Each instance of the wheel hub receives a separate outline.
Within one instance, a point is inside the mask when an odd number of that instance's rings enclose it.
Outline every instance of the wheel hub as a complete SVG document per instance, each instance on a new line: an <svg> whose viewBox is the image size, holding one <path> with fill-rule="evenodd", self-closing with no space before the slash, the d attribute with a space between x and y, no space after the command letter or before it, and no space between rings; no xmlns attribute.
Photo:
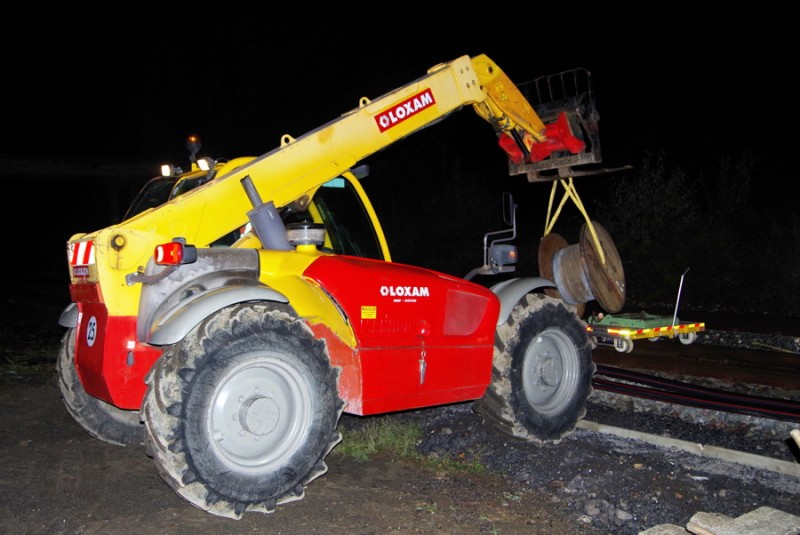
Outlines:
<svg viewBox="0 0 800 535"><path fill-rule="evenodd" d="M280 418L280 409L273 399L262 395L252 395L244 400L241 404L238 415L241 426L246 431L256 436L264 436L274 431Z"/></svg>
<svg viewBox="0 0 800 535"><path fill-rule="evenodd" d="M559 360L549 355L549 352L545 352L538 360L536 364L536 374L538 377L538 383L544 386L556 386L558 385L561 373L561 369Z"/></svg>

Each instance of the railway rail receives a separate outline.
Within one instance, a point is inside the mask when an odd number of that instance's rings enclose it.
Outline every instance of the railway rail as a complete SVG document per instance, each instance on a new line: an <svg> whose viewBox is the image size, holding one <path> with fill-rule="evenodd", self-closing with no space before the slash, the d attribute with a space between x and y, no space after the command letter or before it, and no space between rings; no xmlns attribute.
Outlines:
<svg viewBox="0 0 800 535"><path fill-rule="evenodd" d="M800 422L800 401L789 400L780 398L752 395L745 393L712 388L650 374L599 364L592 384L596 389L668 403L676 403L699 408L760 416L779 420Z"/></svg>
<svg viewBox="0 0 800 535"><path fill-rule="evenodd" d="M671 340L637 344L631 353L621 353L609 347L599 346L593 352L595 362L600 365L661 375L678 379L687 377L713 379L721 384L738 385L757 385L759 391L800 391L800 354L775 348L762 341L771 337L757 337L746 342L748 347L734 347L707 343L704 339L709 333L701 333L697 342L691 345L684 345ZM710 333L725 341L744 336L733 331Z"/></svg>
<svg viewBox="0 0 800 535"><path fill-rule="evenodd" d="M690 442L716 446L796 463L800 458L800 441L793 445L789 436L800 435L800 336L777 333L752 333L728 327L725 331L713 330L700 333L696 343L688 345L669 340L637 344L631 353L622 353L612 347L599 345L592 353L598 370L592 380L596 393L590 415L598 423L676 437ZM793 323L784 332L794 332L800 325Z"/></svg>
<svg viewBox="0 0 800 535"><path fill-rule="evenodd" d="M612 434L622 431L660 445L666 439L694 446L688 451L707 456L713 451L724 452L724 460L794 476L800 475L800 366L800 337L770 334L764 335L729 330L701 332L696 343L687 346L673 339L637 344L632 353L622 353L609 346L598 346L593 353L597 370L592 382L595 391L587 416L589 429L613 429Z"/></svg>

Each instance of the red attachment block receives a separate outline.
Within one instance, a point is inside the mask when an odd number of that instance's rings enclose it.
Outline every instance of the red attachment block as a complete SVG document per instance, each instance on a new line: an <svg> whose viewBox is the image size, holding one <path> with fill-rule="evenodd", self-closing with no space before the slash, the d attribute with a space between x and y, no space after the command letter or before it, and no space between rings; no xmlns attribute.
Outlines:
<svg viewBox="0 0 800 535"><path fill-rule="evenodd" d="M524 163L525 156L522 150L512 137L504 133L499 136L498 144L503 151L507 154L509 159L516 164L520 164Z"/></svg>
<svg viewBox="0 0 800 535"><path fill-rule="evenodd" d="M562 112L556 121L546 125L545 130L546 140L541 142L532 142L528 148L530 154L526 161L523 150L513 138L505 133L501 134L498 143L501 148L508 156L511 161L516 164L539 162L551 156L554 152L566 150L573 154L580 154L585 148L585 143L573 135L567 119L566 113Z"/></svg>
<svg viewBox="0 0 800 535"><path fill-rule="evenodd" d="M547 125L545 132L547 140L541 143L534 144L531 148L530 155L530 161L537 162L549 157L553 152L566 150L573 154L577 154L583 151L585 147L585 143L574 136L569 125L566 114L562 112L556 121Z"/></svg>

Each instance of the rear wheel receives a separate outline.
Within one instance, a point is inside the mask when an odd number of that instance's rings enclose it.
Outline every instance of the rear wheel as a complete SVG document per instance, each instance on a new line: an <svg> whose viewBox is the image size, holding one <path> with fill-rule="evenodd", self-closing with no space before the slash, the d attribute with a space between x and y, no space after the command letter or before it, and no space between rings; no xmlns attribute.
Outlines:
<svg viewBox="0 0 800 535"><path fill-rule="evenodd" d="M167 349L147 377L148 388L143 406L148 452L153 458L162 477L178 494L195 506L218 516L240 518L245 511L272 512L277 504L303 498L306 484L328 471L323 459L342 438L335 428L344 405L338 395L337 384L338 371L331 367L324 342L314 338L308 326L290 314L261 305L242 304L222 310L203 322L180 343Z"/></svg>
<svg viewBox="0 0 800 535"><path fill-rule="evenodd" d="M592 392L591 380L596 368L591 355L591 343L583 323L574 312L561 301L541 294L527 294L514 308L507 322L498 327L495 340L492 381L483 397L475 402L474 408L505 433L531 441L556 443L574 430L578 421L585 416L587 401Z"/></svg>
<svg viewBox="0 0 800 535"><path fill-rule="evenodd" d="M70 415L91 435L103 441L116 445L124 446L143 443L144 435L144 428L139 419L139 411L121 409L87 394L80 382L74 363L75 343L75 328L71 328L63 335L57 362L57 372L61 397Z"/></svg>
<svg viewBox="0 0 800 535"><path fill-rule="evenodd" d="M686 333L679 333L679 342L685 345L689 345L695 342L697 338L697 332L690 332Z"/></svg>

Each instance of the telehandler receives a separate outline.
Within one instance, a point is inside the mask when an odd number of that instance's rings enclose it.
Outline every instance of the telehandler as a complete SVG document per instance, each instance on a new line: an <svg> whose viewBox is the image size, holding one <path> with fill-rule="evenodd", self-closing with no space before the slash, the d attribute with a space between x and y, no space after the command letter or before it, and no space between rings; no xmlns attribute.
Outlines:
<svg viewBox="0 0 800 535"><path fill-rule="evenodd" d="M94 437L116 445L143 444L164 481L190 504L215 515L238 519L245 511L272 512L278 504L302 498L309 483L327 471L325 458L341 439L337 426L341 413L364 416L470 401L485 420L511 436L540 443L561 441L584 415L594 370L591 340L577 310L586 300L597 299L610 313L622 309L625 293L624 276L614 245L600 225L587 219L584 241L574 247L551 239L539 259L540 275L510 277L516 263L514 200L505 201L511 227L484 238L484 264L462 278L393 261L378 217L360 181L363 159L468 106L493 127L512 174L526 174L529 181L563 184L574 201L571 179L600 161L596 114L588 71L567 71L518 87L484 54L435 65L423 76L374 100L362 96L356 108L297 138L283 134L279 146L260 156L218 160L196 157L200 139L190 138L191 170L171 170L147 186L122 222L90 233L75 233L67 242L71 303L58 319L65 331L57 365L63 401L74 419ZM474 276L505 274L492 288L473 281ZM552 96L537 102L532 94Z"/></svg>

